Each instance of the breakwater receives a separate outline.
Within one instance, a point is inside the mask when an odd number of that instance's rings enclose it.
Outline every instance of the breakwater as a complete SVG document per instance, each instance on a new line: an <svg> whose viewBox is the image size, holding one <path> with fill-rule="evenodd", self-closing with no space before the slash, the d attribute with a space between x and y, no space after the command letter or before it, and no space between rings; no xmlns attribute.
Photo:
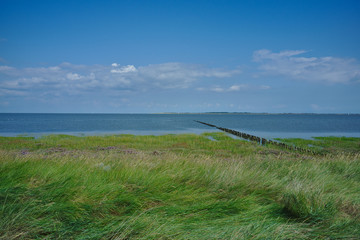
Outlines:
<svg viewBox="0 0 360 240"><path fill-rule="evenodd" d="M309 149L301 148L296 146L290 145L280 142L267 139L249 134L241 132L226 128L216 126L216 125L211 124L200 121L194 120L195 122L219 129L220 130L231 134L242 138L247 140L255 142L261 145L271 144L274 145L290 150L300 151L301 152L313 154L317 154L317 153Z"/></svg>

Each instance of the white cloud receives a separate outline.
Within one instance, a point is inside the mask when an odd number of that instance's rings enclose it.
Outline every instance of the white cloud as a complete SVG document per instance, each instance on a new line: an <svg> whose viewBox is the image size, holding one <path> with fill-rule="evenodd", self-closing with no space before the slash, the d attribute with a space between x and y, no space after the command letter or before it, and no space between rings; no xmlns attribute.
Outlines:
<svg viewBox="0 0 360 240"><path fill-rule="evenodd" d="M15 90L1 89L0 90L0 96L23 96L27 95L27 93L22 91Z"/></svg>
<svg viewBox="0 0 360 240"><path fill-rule="evenodd" d="M256 86L258 85L243 84L239 84L237 85L233 85L229 87L224 87L216 86L209 88L204 87L200 87L196 88L196 90L201 91L211 91L220 93L227 92L235 92L247 90L257 91L260 90L267 90L271 88L272 87L264 85Z"/></svg>
<svg viewBox="0 0 360 240"><path fill-rule="evenodd" d="M226 78L240 73L241 71L237 69L233 70L216 69L212 68L206 68L200 65L187 64L179 63L165 63L163 64L154 64L138 68L139 76L144 79L151 80L155 86L163 88L188 88L193 82L198 80L202 78Z"/></svg>
<svg viewBox="0 0 360 240"><path fill-rule="evenodd" d="M69 73L66 75L67 79L72 80L79 80L83 77L76 73Z"/></svg>
<svg viewBox="0 0 360 240"><path fill-rule="evenodd" d="M5 72L10 71L15 69L15 68L7 66L0 66L0 72Z"/></svg>
<svg viewBox="0 0 360 240"><path fill-rule="evenodd" d="M297 50L293 51L293 50L286 51L282 51L278 53L274 53L269 50L265 49L260 49L262 50L255 51L253 55L254 62L255 61L261 61L265 59L271 59L276 60L283 57L289 57L298 55L307 52L303 50Z"/></svg>
<svg viewBox="0 0 360 240"><path fill-rule="evenodd" d="M223 88L219 87L215 87L211 89L211 91L218 92L223 92L227 91Z"/></svg>
<svg viewBox="0 0 360 240"><path fill-rule="evenodd" d="M232 86L227 90L232 91L239 91L243 88L246 88L248 86L244 85L234 85Z"/></svg>
<svg viewBox="0 0 360 240"><path fill-rule="evenodd" d="M228 70L208 68L199 65L176 63L166 63L135 67L134 65L129 65L121 66L115 62L109 66L99 65L86 66L88 65L74 65L70 63L63 63L58 66L31 68L16 68L9 66L0 66L0 87L2 95L9 94L20 94L15 91L23 91L32 95L49 93L54 94L81 94L90 91L105 91L109 92L124 91L146 91L152 88L162 89L179 88L188 88L193 82L208 78L223 78L232 76L239 73L239 70Z"/></svg>
<svg viewBox="0 0 360 240"><path fill-rule="evenodd" d="M360 81L360 65L356 60L331 57L299 57L298 55L305 53L306 51L301 50L291 51L283 51L278 53L274 53L268 50L264 49L253 52L253 60L261 64L260 67L264 74L268 74L281 75L289 78L303 80L324 82L333 83L347 83L353 81Z"/></svg>
<svg viewBox="0 0 360 240"><path fill-rule="evenodd" d="M211 91L220 92L233 92L242 90L248 88L248 85L243 84L241 85L232 85L232 86L228 88L216 87L210 89Z"/></svg>
<svg viewBox="0 0 360 240"><path fill-rule="evenodd" d="M109 72L114 73L126 73L135 72L138 70L134 67L136 66L130 65L128 65L117 69L113 69ZM119 65L120 64L116 64L115 67L118 67ZM111 65L114 67L114 64Z"/></svg>

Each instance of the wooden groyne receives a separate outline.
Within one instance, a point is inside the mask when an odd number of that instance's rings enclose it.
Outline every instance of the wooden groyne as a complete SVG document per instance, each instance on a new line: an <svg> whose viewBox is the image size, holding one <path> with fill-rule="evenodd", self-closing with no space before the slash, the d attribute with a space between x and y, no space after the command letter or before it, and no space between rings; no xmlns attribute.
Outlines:
<svg viewBox="0 0 360 240"><path fill-rule="evenodd" d="M277 146L290 150L293 150L302 152L307 153L315 154L317 153L309 149L306 149L283 143L263 138L249 134L229 129L216 126L216 125L211 124L195 120L194 119L195 122L219 129L220 130L231 134L242 138L247 140L255 142L261 145L271 144Z"/></svg>

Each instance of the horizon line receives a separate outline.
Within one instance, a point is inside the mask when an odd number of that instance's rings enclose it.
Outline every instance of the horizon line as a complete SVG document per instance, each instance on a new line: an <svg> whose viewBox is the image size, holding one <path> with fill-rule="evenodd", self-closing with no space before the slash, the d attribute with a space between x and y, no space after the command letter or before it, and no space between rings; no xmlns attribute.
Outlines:
<svg viewBox="0 0 360 240"><path fill-rule="evenodd" d="M350 115L360 115L360 113L346 113L342 112L336 113L323 113L301 112L273 112L275 113L267 112L224 112L220 111L218 112L117 112L119 113L113 112L85 112L81 113L77 112L0 112L0 114L160 114L175 114L209 114L247 114L252 115L250 114L257 115L265 114L268 115L285 115L287 114L292 115L290 114L297 115Z"/></svg>

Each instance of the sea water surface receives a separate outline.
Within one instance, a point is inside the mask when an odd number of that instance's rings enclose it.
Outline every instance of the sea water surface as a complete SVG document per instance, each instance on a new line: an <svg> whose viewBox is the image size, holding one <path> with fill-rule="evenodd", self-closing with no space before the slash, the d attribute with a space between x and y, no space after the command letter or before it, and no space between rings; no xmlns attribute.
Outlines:
<svg viewBox="0 0 360 240"><path fill-rule="evenodd" d="M310 138L316 136L337 136L360 137L360 114L250 114L232 114L226 113L222 114L218 113L214 114L48 114L0 113L0 136L14 136L25 135L37 137L46 134L96 135L125 134L150 135L175 134L182 133L194 133L198 134L206 132L220 131L214 128L193 121L196 120L266 138Z"/></svg>

